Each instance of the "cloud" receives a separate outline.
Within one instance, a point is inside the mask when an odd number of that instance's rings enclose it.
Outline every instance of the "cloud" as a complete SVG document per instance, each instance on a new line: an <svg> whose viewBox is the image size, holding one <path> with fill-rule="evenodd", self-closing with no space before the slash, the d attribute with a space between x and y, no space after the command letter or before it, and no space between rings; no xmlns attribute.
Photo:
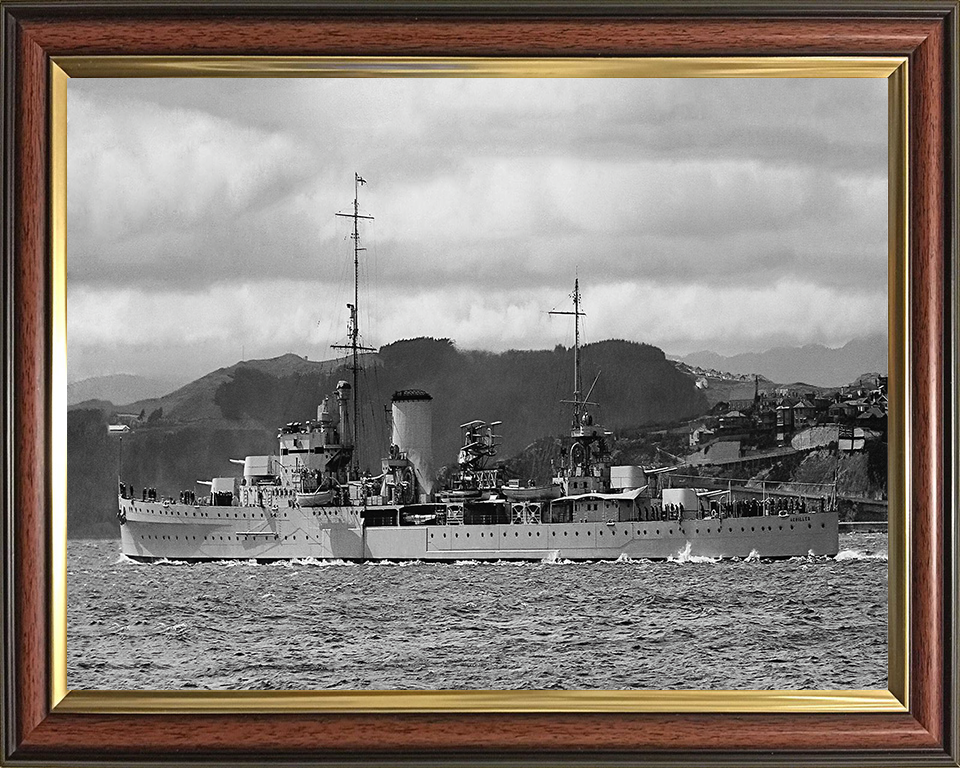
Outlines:
<svg viewBox="0 0 960 768"><path fill-rule="evenodd" d="M355 170L371 181L361 192L361 209L377 217L362 227L362 278L377 299L368 306L392 306L392 314L370 318L384 330L379 342L420 333L455 337L466 345L496 348L537 338L541 306L566 292L576 272L592 287L621 285L628 294L610 296L611 306L650 305L664 324L614 312L608 325L598 309L591 320L603 333L684 348L751 349L769 339L842 343L885 316L886 266L886 89L882 80L333 79L273 80L72 80L68 86L68 286L73 344L92 362L97 344L127 349L203 348L203 357L248 345L279 353L302 344L322 354L318 326L352 291L352 224L333 215L351 208ZM770 314L746 320L745 302Z"/></svg>
<svg viewBox="0 0 960 768"><path fill-rule="evenodd" d="M885 282L885 184L843 182L809 170L767 168L759 164L670 162L597 162L554 158L510 163L495 157L466 162L456 176L364 188L364 209L377 212L375 224L362 224L365 243L377 247L384 280L405 287L426 282L449 289L482 278L491 290L567 277L579 266L610 277L632 278L640 274L676 281L757 281L815 270L822 281L836 285L848 281L850 261L860 263L861 279L875 286ZM72 240L71 278L99 284L208 284L252 279L264 275L304 279L336 276L350 256L350 222L333 218L337 208L333 182L323 187L311 182L298 190L278 192L280 199L254 207L239 203L234 215L224 215L230 203L211 193L204 196L212 209L201 225L155 213L156 229L133 228L124 236L93 235Z"/></svg>
<svg viewBox="0 0 960 768"><path fill-rule="evenodd" d="M71 294L68 309L68 348L81 354L94 348L122 350L129 359L143 359L153 349L155 375L163 372L183 349L201 360L196 375L247 357L269 357L288 351L318 359L335 357L330 345L346 341L346 305L353 297L336 285L275 280L241 285L222 285L201 292L170 290L150 292L135 288L112 290L77 289ZM674 286L645 281L626 283L581 282L585 312L583 339L587 342L611 338L639 339L669 349L725 348L731 338L745 340L747 348L762 349L781 343L800 344L819 342L839 346L854 337L884 332L886 325L886 292L824 288L809 282L782 281L771 287L735 286L720 287ZM428 288L398 294L385 290L375 291L362 306L361 327L366 343L376 347L400 339L421 336L452 337L461 348L494 350L551 348L557 344L573 345L573 329L569 319L547 314L553 308L568 309L570 285L560 291L545 289L490 292L478 285L441 293Z"/></svg>

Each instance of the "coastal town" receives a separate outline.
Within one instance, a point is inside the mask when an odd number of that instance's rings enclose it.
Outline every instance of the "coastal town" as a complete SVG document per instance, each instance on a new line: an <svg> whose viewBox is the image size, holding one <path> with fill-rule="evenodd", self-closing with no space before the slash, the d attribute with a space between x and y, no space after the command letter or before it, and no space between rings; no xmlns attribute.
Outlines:
<svg viewBox="0 0 960 768"><path fill-rule="evenodd" d="M692 378L711 404L709 411L695 419L646 431L623 443L625 449L672 462L677 468L670 481L675 484L730 488L741 499L766 490L837 494L843 519L869 524L886 521L886 457L888 402L888 376L875 373L863 374L851 383L838 387L822 387L800 383L781 385L759 376L699 368L677 361L677 368Z"/></svg>
<svg viewBox="0 0 960 768"><path fill-rule="evenodd" d="M699 450L686 461L691 464L713 464L741 460L751 452L782 448L807 449L836 443L840 450L852 451L862 449L866 441L886 438L888 404L887 389L888 377L874 373L864 374L851 384L837 388L827 388L798 384L761 388L761 376L739 376L713 371L694 370L699 388L709 390L710 377L745 383L752 379L754 392L751 397L739 397L716 401L708 414L690 424L689 445Z"/></svg>

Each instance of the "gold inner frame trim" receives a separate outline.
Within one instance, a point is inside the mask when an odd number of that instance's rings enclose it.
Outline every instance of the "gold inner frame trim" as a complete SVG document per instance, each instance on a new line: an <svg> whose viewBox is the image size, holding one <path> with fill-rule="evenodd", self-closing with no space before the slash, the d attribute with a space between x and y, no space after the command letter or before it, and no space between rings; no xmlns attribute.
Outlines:
<svg viewBox="0 0 960 768"><path fill-rule="evenodd" d="M50 607L50 706L58 713L283 713L496 712L763 713L906 712L908 707L909 676L909 458L910 454L908 316L908 63L906 57L783 57L548 59L377 57L277 57L53 56L50 75L50 159L49 200L51 304L50 417L51 450ZM888 78L889 408L890 448L888 470L888 690L780 691L251 691L69 691L67 685L67 607L66 288L67 82L70 77L511 77Z"/></svg>
<svg viewBox="0 0 960 768"><path fill-rule="evenodd" d="M410 712L433 713L471 713L494 712L519 713L552 713L575 712L604 713L624 712L635 713L745 713L904 712L903 706L889 691L871 690L830 691L491 691L433 691L72 691L56 708L57 713L133 714L142 713L244 713L265 712L288 713L393 713Z"/></svg>
<svg viewBox="0 0 960 768"><path fill-rule="evenodd" d="M738 77L887 78L906 62L905 57L851 57L829 56L791 57L585 58L369 57L255 57L233 56L201 57L160 56L60 56L52 60L71 77L523 77L529 78L556 77L734 78Z"/></svg>
<svg viewBox="0 0 960 768"><path fill-rule="evenodd" d="M50 653L52 702L56 703L67 694L66 609L67 580L67 376L66 287L67 244L66 240L67 124L67 76L58 66L52 66L50 80L50 151L49 206L51 246L51 310L50 411L51 459L50 588L49 619L51 631L51 646Z"/></svg>

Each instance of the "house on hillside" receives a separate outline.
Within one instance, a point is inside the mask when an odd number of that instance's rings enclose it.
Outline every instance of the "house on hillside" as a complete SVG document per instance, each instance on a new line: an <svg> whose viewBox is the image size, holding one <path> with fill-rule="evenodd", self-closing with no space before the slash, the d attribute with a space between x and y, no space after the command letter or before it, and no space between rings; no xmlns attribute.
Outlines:
<svg viewBox="0 0 960 768"><path fill-rule="evenodd" d="M809 401L804 399L796 403L793 407L793 420L794 428L797 429L815 424L816 418L816 407Z"/></svg>
<svg viewBox="0 0 960 768"><path fill-rule="evenodd" d="M786 441L788 436L794 431L794 415L793 404L788 400L784 400L775 408L775 420L776 440L781 443Z"/></svg>
<svg viewBox="0 0 960 768"><path fill-rule="evenodd" d="M719 420L718 431L719 434L737 434L746 432L750 430L752 425L750 418L740 411L736 410L732 410L720 416Z"/></svg>
<svg viewBox="0 0 960 768"><path fill-rule="evenodd" d="M871 405L863 412L858 415L856 419L856 424L860 427L886 432L887 416L886 410L875 405Z"/></svg>
<svg viewBox="0 0 960 768"><path fill-rule="evenodd" d="M761 410L758 417L761 431L767 434L776 431L777 425L777 413L775 408L768 407Z"/></svg>
<svg viewBox="0 0 960 768"><path fill-rule="evenodd" d="M699 424L694 427L689 436L689 445L692 447L708 441L713 438L715 434L715 430L709 428L703 424Z"/></svg>
<svg viewBox="0 0 960 768"><path fill-rule="evenodd" d="M845 422L856 418L858 414L858 410L856 406L847 402L837 402L829 406L828 411L828 419L836 423Z"/></svg>
<svg viewBox="0 0 960 768"><path fill-rule="evenodd" d="M787 401L777 406L776 411L776 426L778 430L792 430L794 426L794 416L793 405Z"/></svg>
<svg viewBox="0 0 960 768"><path fill-rule="evenodd" d="M141 410L140 414L130 413L116 413L115 416L117 423L132 427L143 423L145 416L145 411Z"/></svg>

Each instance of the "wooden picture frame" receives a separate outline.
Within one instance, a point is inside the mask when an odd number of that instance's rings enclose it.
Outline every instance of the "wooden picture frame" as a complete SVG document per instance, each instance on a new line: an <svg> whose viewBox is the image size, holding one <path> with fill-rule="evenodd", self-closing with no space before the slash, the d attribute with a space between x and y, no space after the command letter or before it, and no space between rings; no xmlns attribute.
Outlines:
<svg viewBox="0 0 960 768"><path fill-rule="evenodd" d="M908 764L958 765L957 504L957 2L764 2L668 3L355 5L342 3L186 2L2 2L4 384L3 761L14 765L147 762L455 764ZM905 301L907 352L903 497L911 525L904 545L910 573L904 604L908 621L907 641L891 651L903 664L902 706L810 708L704 707L705 696L627 712L608 706L459 709L447 707L316 708L309 706L259 707L257 694L224 709L156 696L124 708L70 706L61 701L56 672L59 618L51 608L50 595L63 587L63 577L49 543L57 521L56 474L63 471L54 442L60 354L50 330L58 324L56 233L63 210L55 201L65 176L51 166L59 141L58 60L68 57L95 67L100 56L531 57L806 57L839 56L904 57L908 81L891 84L906 101L907 183L892 210L908 210L906 221L890 222L907 253L906 282L890 301Z"/></svg>

